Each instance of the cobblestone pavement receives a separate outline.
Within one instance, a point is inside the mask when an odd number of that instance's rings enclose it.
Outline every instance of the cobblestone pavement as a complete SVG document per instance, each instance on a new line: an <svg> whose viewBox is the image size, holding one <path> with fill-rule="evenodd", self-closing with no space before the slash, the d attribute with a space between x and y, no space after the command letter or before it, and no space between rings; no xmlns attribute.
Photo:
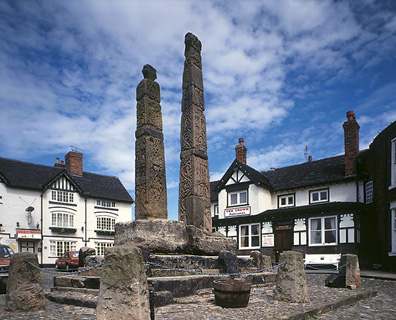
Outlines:
<svg viewBox="0 0 396 320"><path fill-rule="evenodd" d="M180 320L189 319L225 319L229 320L238 319L281 319L297 312L302 312L338 299L354 295L359 291L324 287L324 281L327 275L313 274L308 274L307 279L310 302L302 304L292 304L273 300L273 285L254 286L248 308L222 308L215 305L212 290L201 290L198 295L178 299L178 303L162 307L156 309L155 320L170 319ZM388 319L396 319L396 281L362 279L363 290L373 289L378 291L377 296L359 302L350 306L345 306L320 316L313 317L310 319ZM35 320L40 319L60 319L69 320L73 319L92 320L96 318L94 309L69 306L46 301L46 310L35 312L13 313L5 311L5 295L0 295L0 319L18 320L25 319ZM50 290L52 276L43 276L43 282L45 290Z"/></svg>

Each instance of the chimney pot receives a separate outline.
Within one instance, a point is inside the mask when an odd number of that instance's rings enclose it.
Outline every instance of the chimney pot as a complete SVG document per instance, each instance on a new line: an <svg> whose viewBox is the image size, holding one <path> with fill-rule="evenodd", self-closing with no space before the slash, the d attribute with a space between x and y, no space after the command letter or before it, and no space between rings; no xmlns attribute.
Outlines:
<svg viewBox="0 0 396 320"><path fill-rule="evenodd" d="M346 115L347 115L347 117L348 121L352 121L355 120L355 115L354 111L350 110L352 111L348 111Z"/></svg>
<svg viewBox="0 0 396 320"><path fill-rule="evenodd" d="M311 154L308 158L308 162L312 162L312 157Z"/></svg>
<svg viewBox="0 0 396 320"><path fill-rule="evenodd" d="M244 138L239 138L239 144L242 145L243 145L244 141Z"/></svg>

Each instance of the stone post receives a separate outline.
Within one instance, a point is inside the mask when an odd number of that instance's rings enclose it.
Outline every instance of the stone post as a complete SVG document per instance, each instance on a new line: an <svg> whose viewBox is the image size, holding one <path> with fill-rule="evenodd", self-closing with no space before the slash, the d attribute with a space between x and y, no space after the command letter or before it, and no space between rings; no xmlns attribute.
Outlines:
<svg viewBox="0 0 396 320"><path fill-rule="evenodd" d="M287 251L280 254L279 264L280 264L277 277L275 295L276 299L296 303L301 303L309 301L307 290L307 286L305 273L304 266L303 254L299 252L293 251Z"/></svg>
<svg viewBox="0 0 396 320"><path fill-rule="evenodd" d="M167 219L168 215L167 210L167 192L166 181L165 158L162 128L162 117L160 101L160 86L155 81L156 77L156 71L151 65L144 65L143 70L144 79L139 84L136 91L137 109L137 128L135 134L136 138L135 153L135 219Z"/></svg>
<svg viewBox="0 0 396 320"><path fill-rule="evenodd" d="M141 251L138 247L129 245L121 245L106 249L103 269L100 281L100 290L96 312L97 320L129 319L132 320L146 320L150 318L149 294L146 276Z"/></svg>
<svg viewBox="0 0 396 320"><path fill-rule="evenodd" d="M339 270L339 274L343 276L345 276L345 287L357 288L361 288L361 281L359 263L357 255L349 254L342 254L341 256L340 263L339 263L341 267Z"/></svg>
<svg viewBox="0 0 396 320"><path fill-rule="evenodd" d="M6 310L14 312L17 311L35 311L45 309L45 302L43 289L41 279L41 275L39 270L29 264L29 262L37 266L38 266L38 259L36 254L28 252L14 254L11 258L9 270L9 277L7 283L6 306Z"/></svg>
<svg viewBox="0 0 396 320"><path fill-rule="evenodd" d="M187 225L192 225L208 233L212 233L212 221L210 211L210 192L209 169L207 151L206 122L205 115L202 69L201 54L201 43L197 37L188 32L185 37L185 58L183 78L182 116L181 121L181 139L179 198L179 220L184 222Z"/></svg>

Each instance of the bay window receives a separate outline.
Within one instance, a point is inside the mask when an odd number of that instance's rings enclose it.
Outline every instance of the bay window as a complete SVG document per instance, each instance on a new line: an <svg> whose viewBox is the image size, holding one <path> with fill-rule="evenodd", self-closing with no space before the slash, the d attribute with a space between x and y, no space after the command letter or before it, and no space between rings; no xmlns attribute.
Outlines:
<svg viewBox="0 0 396 320"><path fill-rule="evenodd" d="M332 216L330 217L309 218L309 246L332 245L337 245L337 216Z"/></svg>
<svg viewBox="0 0 396 320"><path fill-rule="evenodd" d="M239 245L240 249L247 249L260 248L260 224L258 223L259 224L241 225L239 227Z"/></svg>

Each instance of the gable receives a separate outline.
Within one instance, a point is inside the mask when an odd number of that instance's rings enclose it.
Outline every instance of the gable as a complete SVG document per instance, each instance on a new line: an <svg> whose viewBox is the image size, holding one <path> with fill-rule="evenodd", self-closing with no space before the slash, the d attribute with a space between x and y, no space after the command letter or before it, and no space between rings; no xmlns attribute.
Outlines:
<svg viewBox="0 0 396 320"><path fill-rule="evenodd" d="M238 183L251 182L252 182L242 171L238 170L236 170L228 180L225 184L226 186Z"/></svg>
<svg viewBox="0 0 396 320"><path fill-rule="evenodd" d="M65 190L70 191L72 192L77 191L73 184L67 177L63 176L62 176L48 186L50 189Z"/></svg>

